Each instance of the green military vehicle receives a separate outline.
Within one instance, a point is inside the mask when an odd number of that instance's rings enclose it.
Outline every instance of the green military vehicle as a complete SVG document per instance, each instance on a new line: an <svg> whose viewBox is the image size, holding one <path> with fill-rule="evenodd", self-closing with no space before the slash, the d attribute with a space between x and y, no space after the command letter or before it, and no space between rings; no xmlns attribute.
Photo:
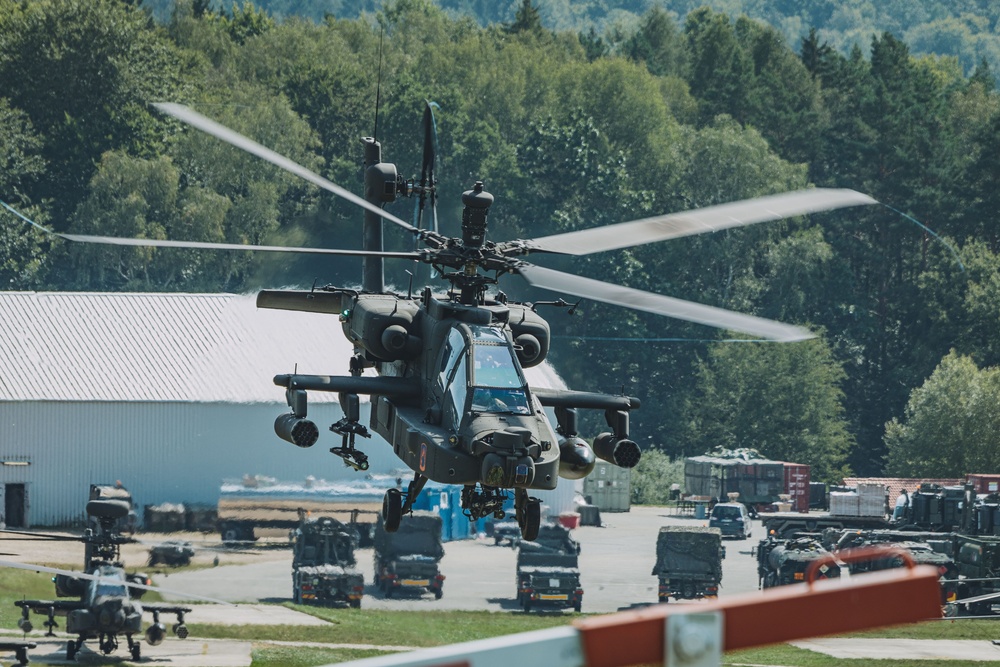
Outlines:
<svg viewBox="0 0 1000 667"><path fill-rule="evenodd" d="M526 613L535 607L571 609L581 612L583 592L580 581L579 560L580 545L572 537L568 529L558 524L541 525L536 540L519 542L516 573L517 589L517 602Z"/></svg>
<svg viewBox="0 0 1000 667"><path fill-rule="evenodd" d="M363 574L357 569L354 551L358 541L358 533L333 517L320 517L315 519L304 519L292 533L293 543L293 599L295 603L323 605L346 604L353 608L360 608L364 589Z"/></svg>
<svg viewBox="0 0 1000 667"><path fill-rule="evenodd" d="M994 602L1000 604L1000 537L987 535L975 536L956 534L954 538L955 544L955 560L960 576L957 603L968 613L974 615L991 615Z"/></svg>
<svg viewBox="0 0 1000 667"><path fill-rule="evenodd" d="M426 511L415 511L402 517L398 529L394 532L386 532L381 521L376 522L374 540L374 561L375 583L387 599L400 591L430 592L439 600L443 595L443 582L445 577L440 571L439 565L444 553L441 537L442 533L442 518L435 513Z"/></svg>
<svg viewBox="0 0 1000 667"><path fill-rule="evenodd" d="M657 541L657 560L652 572L659 580L658 602L667 602L671 596L676 599L693 599L717 597L722 578L722 560L725 556L725 548L722 544L722 531L717 527L665 526L660 528Z"/></svg>
<svg viewBox="0 0 1000 667"><path fill-rule="evenodd" d="M816 536L801 536L789 539L782 539L769 536L755 548L758 566L759 587L766 588L804 582L807 569L813 561L831 555ZM836 563L830 562L820 566L815 579L840 578L840 568Z"/></svg>

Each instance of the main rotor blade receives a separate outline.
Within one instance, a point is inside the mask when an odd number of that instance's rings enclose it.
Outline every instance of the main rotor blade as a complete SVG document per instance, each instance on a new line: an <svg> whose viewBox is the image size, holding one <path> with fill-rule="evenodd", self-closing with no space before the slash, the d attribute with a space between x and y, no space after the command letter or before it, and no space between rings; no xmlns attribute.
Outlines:
<svg viewBox="0 0 1000 667"><path fill-rule="evenodd" d="M69 234L55 232L45 229L51 234L70 241L96 244L147 247L161 247L218 250L237 250L317 254L352 256L374 256L420 260L423 256L421 252L370 251L282 246L183 241L115 237Z"/></svg>
<svg viewBox="0 0 1000 667"><path fill-rule="evenodd" d="M284 246L265 246L261 245L146 239L70 234L56 232L28 218L12 207L1 201L1 205L21 219L42 232L68 241L94 244L145 247L163 247L220 250L239 250L301 253L352 256L375 256L421 260L423 254L416 252L398 252L330 249Z"/></svg>
<svg viewBox="0 0 1000 667"><path fill-rule="evenodd" d="M232 606L232 603L222 600L150 585L146 585L127 581L124 577L106 576L26 563L0 560L0 567L7 567L42 573L59 574L76 578L102 582L111 582L120 583L130 588L135 588L171 594L176 596Z"/></svg>
<svg viewBox="0 0 1000 667"><path fill-rule="evenodd" d="M255 155L367 210L413 233L417 233L417 229L408 223L293 161L234 131L206 117L184 105L173 103L154 103L153 106L162 112L186 123L234 146Z"/></svg>
<svg viewBox="0 0 1000 667"><path fill-rule="evenodd" d="M878 203L875 199L853 190L816 188L767 196L627 222L532 239L523 242L529 252L534 251L575 255L583 255L601 251L617 249L707 232L840 208Z"/></svg>
<svg viewBox="0 0 1000 667"><path fill-rule="evenodd" d="M692 302L582 277L532 265L525 264L514 269L532 285L566 294L724 329L738 331L781 342L793 342L813 338L814 334L803 328Z"/></svg>

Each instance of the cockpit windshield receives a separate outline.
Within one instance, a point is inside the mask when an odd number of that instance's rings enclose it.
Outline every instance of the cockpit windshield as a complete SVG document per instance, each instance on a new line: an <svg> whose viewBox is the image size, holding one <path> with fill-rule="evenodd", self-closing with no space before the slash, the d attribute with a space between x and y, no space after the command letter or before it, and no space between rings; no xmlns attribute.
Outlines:
<svg viewBox="0 0 1000 667"><path fill-rule="evenodd" d="M95 598L107 596L114 597L127 598L128 594L125 586L119 581L110 581L102 580L97 583L94 593Z"/></svg>
<svg viewBox="0 0 1000 667"><path fill-rule="evenodd" d="M507 339L500 330L486 327L470 327L473 333L472 357L473 367L471 382L473 386L471 410L481 412L524 414L530 413L524 379L513 355L513 351Z"/></svg>

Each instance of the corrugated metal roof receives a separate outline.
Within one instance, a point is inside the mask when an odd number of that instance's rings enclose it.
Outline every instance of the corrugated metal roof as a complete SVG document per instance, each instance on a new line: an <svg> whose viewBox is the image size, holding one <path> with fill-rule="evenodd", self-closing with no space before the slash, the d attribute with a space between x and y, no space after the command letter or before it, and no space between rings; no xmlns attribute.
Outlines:
<svg viewBox="0 0 1000 667"><path fill-rule="evenodd" d="M273 376L280 373L345 374L353 348L344 336L338 319L332 315L256 308L254 295L219 294L0 292L0 401L167 401L245 403L284 403L283 390L272 383ZM547 363L525 371L530 385L564 389L565 384ZM334 402L337 394L310 391L310 402Z"/></svg>
<svg viewBox="0 0 1000 667"><path fill-rule="evenodd" d="M323 314L257 309L252 295L209 294L70 293L0 292L0 401L83 401L284 402L283 390L272 383L273 375L295 371L310 374L333 374L345 371L352 347L343 335L336 317ZM336 401L334 394L311 392L311 401Z"/></svg>

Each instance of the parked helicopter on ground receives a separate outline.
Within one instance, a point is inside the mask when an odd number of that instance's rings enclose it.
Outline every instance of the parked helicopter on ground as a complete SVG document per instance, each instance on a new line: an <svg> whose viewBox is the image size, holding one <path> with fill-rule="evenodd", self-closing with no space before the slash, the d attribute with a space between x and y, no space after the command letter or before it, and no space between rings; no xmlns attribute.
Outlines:
<svg viewBox="0 0 1000 667"><path fill-rule="evenodd" d="M128 503L112 500L90 500L86 507L88 516L96 520L97 530L88 528L84 536L76 537L19 531L4 531L41 538L79 540L86 544L84 572L78 572L19 563L0 562L4 566L53 573L57 598L80 598L75 600L17 600L13 603L23 611L17 626L26 634L32 631L31 611L46 616L47 636L54 636L54 630L58 625L55 616L66 616L66 632L78 637L67 641L66 658L72 661L86 640L97 639L101 652L108 655L118 649L118 636L125 635L132 659L139 660L141 656L140 642L132 637L142 633L142 616L144 611L153 613L153 622L145 631L146 642L154 646L161 644L166 635L166 628L159 618L160 613L175 613L178 622L172 626L173 634L182 639L189 634L183 618L192 608L167 604L140 604L139 600L146 590L163 590L149 585L149 579L143 574L127 574L120 558L120 546L136 540L118 534L114 523L128 515Z"/></svg>
<svg viewBox="0 0 1000 667"><path fill-rule="evenodd" d="M515 303L502 292L487 293L506 274L518 275L534 287L781 341L802 340L813 336L802 328L586 278L530 264L521 258L530 253L583 255L787 217L877 202L852 190L810 189L528 240L497 242L487 239L487 219L493 199L480 181L462 195L461 237L448 237L437 231L436 134L432 103L427 103L423 117L424 149L420 180L402 178L393 164L383 162L377 138L364 138L365 195L363 199L282 156L184 106L161 102L156 109L278 166L365 209L363 250L279 247L56 234L69 241L133 246L255 250L359 256L364 260L361 290L327 286L306 290L264 290L258 294L257 307L338 314L345 334L355 347L347 376L283 374L273 380L285 389L290 412L275 421L276 435L302 448L313 446L320 430L307 416L307 391L337 392L345 417L330 427L343 441L330 451L358 471L368 469L367 455L355 446L356 436L371 437L368 428L360 422L359 394L372 395L370 427L390 443L396 455L414 471L406 490L388 489L383 502L384 528L395 531L427 480L463 486L462 509L469 518L504 517L504 502L513 491L516 517L525 540L537 536L541 502L528 491L556 488L558 478L579 479L593 471L596 457L625 468L636 466L642 452L629 435L629 414L640 402L631 396L529 387L522 370L544 362L550 346L550 326L537 312L541 303ZM428 264L450 285L446 294L436 293L429 287L402 295L385 289L383 259L402 258ZM577 434L577 413L581 409L603 410L609 430L596 436L591 446ZM409 233L422 248L407 253L383 250L383 219ZM417 195L416 226L382 209L386 203ZM557 424L553 429L543 409L554 408ZM432 225L421 225L428 201ZM366 368L375 368L379 377L362 376ZM571 307L561 299L548 305Z"/></svg>

